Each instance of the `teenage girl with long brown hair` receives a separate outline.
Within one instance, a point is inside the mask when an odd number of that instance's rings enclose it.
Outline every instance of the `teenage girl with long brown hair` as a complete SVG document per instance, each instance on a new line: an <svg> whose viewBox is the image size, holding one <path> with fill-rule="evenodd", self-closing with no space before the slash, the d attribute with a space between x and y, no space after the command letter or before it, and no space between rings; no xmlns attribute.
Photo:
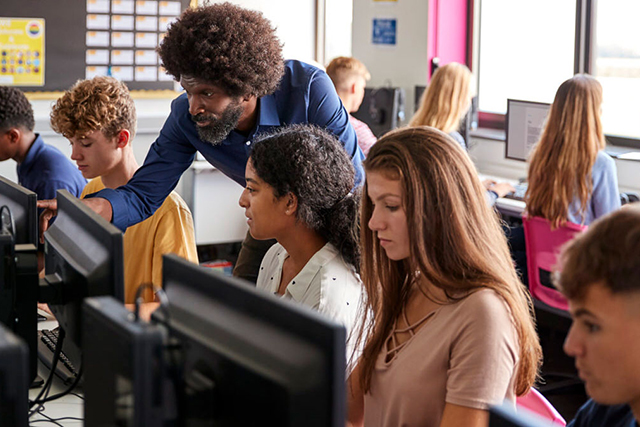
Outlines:
<svg viewBox="0 0 640 427"><path fill-rule="evenodd" d="M548 119L540 139L531 154L528 177L529 186L525 197L528 215L546 218L555 228L566 221L587 225L596 219L620 207L620 203L615 162L603 151L605 144L601 121L602 87L596 79L588 75L579 74L566 81L559 87L549 113Z"/></svg>
<svg viewBox="0 0 640 427"><path fill-rule="evenodd" d="M385 426L413 425L430 426L486 426L489 406L528 392L537 375L541 354L528 295L516 274L498 217L486 203L475 168L462 148L446 134L433 128L419 127L402 129L388 133L372 149L364 164L367 173L361 210L362 279L366 290L368 318L363 319L360 338L364 341L364 350L356 368L349 379L348 425Z"/></svg>

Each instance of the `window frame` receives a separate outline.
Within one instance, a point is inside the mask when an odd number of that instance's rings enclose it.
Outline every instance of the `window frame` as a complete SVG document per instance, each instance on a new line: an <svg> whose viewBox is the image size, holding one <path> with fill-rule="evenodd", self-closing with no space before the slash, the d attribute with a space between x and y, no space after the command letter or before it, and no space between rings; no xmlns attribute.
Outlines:
<svg viewBox="0 0 640 427"><path fill-rule="evenodd" d="M574 74L581 73L592 74L594 67L594 53L595 25L597 0L576 0L576 5L574 63ZM505 129L505 115L480 111L478 111L478 124L480 128L499 129ZM604 135L610 145L640 148L640 137L636 138L608 135ZM472 31L479 31L480 25L478 21L477 29L474 28L474 17L476 12L481 6L482 0L470 1L469 9L470 13L468 21L469 34L476 34ZM469 52L468 56L471 69L475 68L472 58L479 58L481 47L479 42L473 43L469 42L468 46Z"/></svg>

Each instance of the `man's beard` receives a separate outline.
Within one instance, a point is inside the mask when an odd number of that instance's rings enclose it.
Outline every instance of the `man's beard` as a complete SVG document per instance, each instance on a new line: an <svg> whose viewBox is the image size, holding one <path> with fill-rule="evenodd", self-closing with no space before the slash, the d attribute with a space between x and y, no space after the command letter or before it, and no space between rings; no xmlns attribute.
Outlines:
<svg viewBox="0 0 640 427"><path fill-rule="evenodd" d="M221 119L216 119L213 115L209 115L202 113L191 117L194 122L210 122L205 126L196 126L200 139L209 143L215 146L221 143L238 124L244 110L240 103L233 102L224 109Z"/></svg>

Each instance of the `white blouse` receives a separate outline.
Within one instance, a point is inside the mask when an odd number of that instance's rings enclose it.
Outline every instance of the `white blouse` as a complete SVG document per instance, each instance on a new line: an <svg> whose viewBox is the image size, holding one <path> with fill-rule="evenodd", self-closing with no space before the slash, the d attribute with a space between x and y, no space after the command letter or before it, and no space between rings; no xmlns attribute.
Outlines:
<svg viewBox="0 0 640 427"><path fill-rule="evenodd" d="M283 298L288 298L312 308L326 315L333 320L344 325L347 330L347 361L351 360L354 344L357 337L360 316L361 304L364 292L360 278L353 266L346 263L335 247L328 242L323 248L316 252L299 273L291 281L287 286ZM289 255L282 245L276 243L269 250L263 259L257 280L257 288L276 294L281 281L284 261ZM352 359L357 360L358 355Z"/></svg>

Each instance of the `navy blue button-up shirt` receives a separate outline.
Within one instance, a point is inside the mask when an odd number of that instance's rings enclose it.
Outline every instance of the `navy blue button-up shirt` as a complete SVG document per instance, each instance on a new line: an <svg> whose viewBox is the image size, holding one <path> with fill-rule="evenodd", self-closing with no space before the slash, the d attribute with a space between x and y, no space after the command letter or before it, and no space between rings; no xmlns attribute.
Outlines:
<svg viewBox="0 0 640 427"><path fill-rule="evenodd" d="M105 189L92 196L108 199L113 209L113 224L123 230L151 216L177 184L182 174L191 164L197 152L201 153L208 162L241 185L245 185L244 173L252 142L258 134L268 132L285 125L306 123L315 124L333 133L341 142L350 157L356 170L356 182L361 184L363 177L362 161L364 157L358 146L355 133L349 122L349 117L339 98L331 81L324 71L302 62L291 60L285 62L285 73L276 92L258 99L258 118L256 126L247 137L233 130L222 143L213 145L199 138L195 124L191 119L186 94L182 94L172 102L171 112L164 125L157 140L153 143L143 165L126 185L115 189Z"/></svg>

